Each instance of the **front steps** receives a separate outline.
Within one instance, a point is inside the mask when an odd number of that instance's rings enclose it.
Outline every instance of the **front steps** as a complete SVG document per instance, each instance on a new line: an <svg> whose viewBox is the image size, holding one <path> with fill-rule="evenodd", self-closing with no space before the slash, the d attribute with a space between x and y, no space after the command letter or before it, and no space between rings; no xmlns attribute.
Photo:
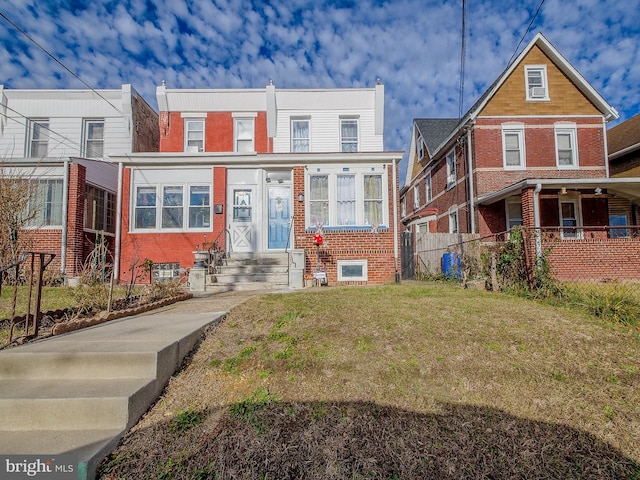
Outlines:
<svg viewBox="0 0 640 480"><path fill-rule="evenodd" d="M226 264L218 267L220 273L207 275L205 289L212 292L257 290L279 288L287 288L289 284L289 254L285 252L243 253L232 252L227 259Z"/></svg>
<svg viewBox="0 0 640 480"><path fill-rule="evenodd" d="M208 325L224 316L225 312L187 314L176 310L115 320L104 324L0 352L0 455L48 455L71 454L77 459L77 471L79 480L93 479L99 462L116 447L120 438L147 410L158 397L171 376L180 366L184 358L196 345Z"/></svg>

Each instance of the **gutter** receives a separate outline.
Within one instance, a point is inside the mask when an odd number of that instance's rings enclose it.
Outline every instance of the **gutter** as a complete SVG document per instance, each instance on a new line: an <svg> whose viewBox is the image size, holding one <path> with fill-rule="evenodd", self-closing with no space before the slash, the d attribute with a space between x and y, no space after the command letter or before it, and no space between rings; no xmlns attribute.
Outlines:
<svg viewBox="0 0 640 480"><path fill-rule="evenodd" d="M62 199L64 199L62 209L62 223L61 246L61 252L60 269L62 276L66 275L66 259L68 235L67 231L68 225L68 220L67 218L68 214L69 170L69 159L65 157L64 164L63 191Z"/></svg>
<svg viewBox="0 0 640 480"><path fill-rule="evenodd" d="M114 263L113 278L117 281L119 278L119 270L121 250L121 235L122 201L122 194L123 162L118 162L118 187L117 192L116 215L117 222L116 223L116 235L115 242Z"/></svg>

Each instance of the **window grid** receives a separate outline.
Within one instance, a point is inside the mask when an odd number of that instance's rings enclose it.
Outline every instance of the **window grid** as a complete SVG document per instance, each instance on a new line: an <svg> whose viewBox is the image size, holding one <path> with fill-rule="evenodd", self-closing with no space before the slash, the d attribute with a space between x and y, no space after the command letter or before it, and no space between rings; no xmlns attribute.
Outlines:
<svg viewBox="0 0 640 480"><path fill-rule="evenodd" d="M176 185L164 184L162 185L137 185L134 207L134 229L187 230L209 229L211 225L211 186L203 184L190 184Z"/></svg>

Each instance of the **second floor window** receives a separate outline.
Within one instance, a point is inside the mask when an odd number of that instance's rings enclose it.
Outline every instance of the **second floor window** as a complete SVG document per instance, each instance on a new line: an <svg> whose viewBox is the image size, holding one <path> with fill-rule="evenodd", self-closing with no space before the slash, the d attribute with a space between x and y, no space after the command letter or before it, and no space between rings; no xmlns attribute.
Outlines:
<svg viewBox="0 0 640 480"><path fill-rule="evenodd" d="M426 177L425 179L426 195L426 202L427 204L431 202L433 198L432 197L432 181L431 172L429 172Z"/></svg>
<svg viewBox="0 0 640 480"><path fill-rule="evenodd" d="M235 119L235 130L234 135L235 139L234 150L236 152L254 152L254 119Z"/></svg>
<svg viewBox="0 0 640 480"><path fill-rule="evenodd" d="M185 119L185 152L204 152L204 127L205 123L204 120L199 120Z"/></svg>
<svg viewBox="0 0 640 480"><path fill-rule="evenodd" d="M30 122L30 128L28 152L28 156L32 158L39 158L46 157L48 153L49 131L49 121L46 119L41 119L39 120L34 120Z"/></svg>
<svg viewBox="0 0 640 480"><path fill-rule="evenodd" d="M92 120L85 121L84 155L89 158L103 158L104 136L104 121Z"/></svg>
<svg viewBox="0 0 640 480"><path fill-rule="evenodd" d="M556 151L557 164L558 168L573 168L577 167L576 129L571 126L560 126L555 129Z"/></svg>
<svg viewBox="0 0 640 480"><path fill-rule="evenodd" d="M358 119L341 119L341 152L358 152Z"/></svg>
<svg viewBox="0 0 640 480"><path fill-rule="evenodd" d="M415 185L413 190L414 198L414 211L418 210L421 204L420 201L420 194L419 185Z"/></svg>
<svg viewBox="0 0 640 480"><path fill-rule="evenodd" d="M446 167L447 179L446 188L449 189L453 187L456 183L457 174L456 173L456 165L455 150L452 150L446 157Z"/></svg>
<svg viewBox="0 0 640 480"><path fill-rule="evenodd" d="M291 125L291 152L310 152L310 122L307 118L302 120L292 120Z"/></svg>
<svg viewBox="0 0 640 480"><path fill-rule="evenodd" d="M513 169L522 168L525 166L524 155L524 132L522 128L505 128L503 131L503 165L505 169Z"/></svg>

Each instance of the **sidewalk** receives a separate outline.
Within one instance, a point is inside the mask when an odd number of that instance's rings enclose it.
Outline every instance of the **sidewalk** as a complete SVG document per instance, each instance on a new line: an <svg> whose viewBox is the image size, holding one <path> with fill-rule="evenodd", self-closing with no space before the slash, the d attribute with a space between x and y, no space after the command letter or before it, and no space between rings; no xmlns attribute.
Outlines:
<svg viewBox="0 0 640 480"><path fill-rule="evenodd" d="M197 344L208 326L220 320L234 307L249 299L270 292L262 291L229 292L197 297L136 316L120 319L0 352L0 455L25 455L50 456L69 454L75 456L78 475L65 478L94 479L96 466L115 447L124 433L133 426L160 394L171 376L181 365L185 357ZM0 464L0 478L4 472Z"/></svg>

